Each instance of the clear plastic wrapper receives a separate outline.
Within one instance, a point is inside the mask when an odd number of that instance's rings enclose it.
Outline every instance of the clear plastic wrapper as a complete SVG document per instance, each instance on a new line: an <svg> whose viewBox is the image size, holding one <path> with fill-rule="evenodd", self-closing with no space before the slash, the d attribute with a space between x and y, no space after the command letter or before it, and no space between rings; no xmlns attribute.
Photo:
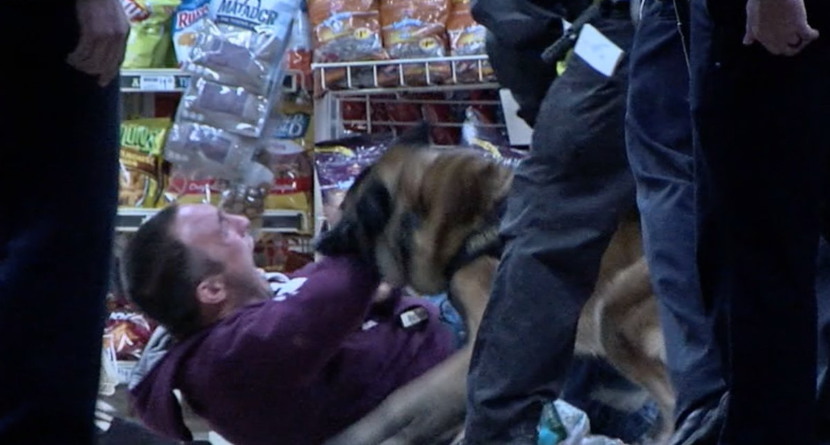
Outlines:
<svg viewBox="0 0 830 445"><path fill-rule="evenodd" d="M281 59L280 51L284 51L287 46L286 36L270 33L253 33L247 30L228 31L213 21L207 20L202 25L195 38L193 48L190 53L190 60L181 66L184 71L221 84L242 86L260 95L267 95L277 76L281 75L280 70L274 68L274 59ZM285 17L284 21L289 22L280 24L280 29L291 29L292 17Z"/></svg>
<svg viewBox="0 0 830 445"><path fill-rule="evenodd" d="M269 97L258 95L240 86L230 86L208 81L203 78L196 78L191 84L187 91L183 96L179 109L178 121L191 121L205 124L224 129L241 135L255 138L260 136L269 114L271 101Z"/></svg>
<svg viewBox="0 0 830 445"><path fill-rule="evenodd" d="M223 130L207 125L202 125L190 122L174 124L170 131L165 152L165 158L172 163L181 164L192 164L200 161L207 165L214 164L230 170L237 169L241 164L243 160L253 154L253 148L244 145L240 137Z"/></svg>

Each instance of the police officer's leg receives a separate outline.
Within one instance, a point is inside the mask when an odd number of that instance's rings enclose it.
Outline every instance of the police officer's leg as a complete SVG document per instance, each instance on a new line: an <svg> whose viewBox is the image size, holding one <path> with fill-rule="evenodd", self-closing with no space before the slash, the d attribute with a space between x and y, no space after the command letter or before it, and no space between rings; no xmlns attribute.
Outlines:
<svg viewBox="0 0 830 445"><path fill-rule="evenodd" d="M469 376L468 413L465 444L535 444L542 403L557 397L557 380L561 380L569 366L579 312L593 289L601 256L614 229L620 213L633 207L633 183L625 156L623 124L628 61L623 61L612 77L606 78L575 56L564 74L553 83L542 106L536 123L531 155L517 168L502 232L508 242L494 284L493 292L477 337ZM605 18L596 22L597 28L624 49L629 47L633 32L627 11L616 18Z"/></svg>
<svg viewBox="0 0 830 445"><path fill-rule="evenodd" d="M667 349L669 371L677 394L676 420L681 424L691 410L717 403L725 389L719 351L713 341L713 328L700 295L695 257L694 173L691 119L688 98L688 70L684 40L689 36L678 28L678 18L688 24L688 9L676 10L673 0L645 0L631 53L631 73L626 124L628 156L637 184L637 198L644 234L644 246L656 295L660 303L661 317Z"/></svg>
<svg viewBox="0 0 830 445"><path fill-rule="evenodd" d="M816 251L820 218L821 151L826 149L826 123L819 118L825 105L828 73L817 60L828 56L826 43L808 47L802 56L784 59L771 55L758 45L746 47L741 44L744 28L740 21L713 23L703 0L693 0L692 41L692 108L699 144L698 180L709 180L711 213L722 229L716 242L700 241L701 258L720 258L723 266L712 275L701 273L702 290L729 304L729 384L731 395L723 443L786 443L815 444L816 319L815 286Z"/></svg>

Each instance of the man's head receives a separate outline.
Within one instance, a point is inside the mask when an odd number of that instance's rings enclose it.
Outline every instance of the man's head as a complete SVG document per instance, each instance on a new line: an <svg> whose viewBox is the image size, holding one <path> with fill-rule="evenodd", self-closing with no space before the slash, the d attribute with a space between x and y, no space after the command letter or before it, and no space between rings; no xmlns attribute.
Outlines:
<svg viewBox="0 0 830 445"><path fill-rule="evenodd" d="M173 205L163 210L142 225L128 245L122 261L126 295L143 311L165 326L178 337L185 337L233 312L240 306L269 297L268 289L253 262L253 240L248 232L249 221L244 217L227 214L211 205Z"/></svg>

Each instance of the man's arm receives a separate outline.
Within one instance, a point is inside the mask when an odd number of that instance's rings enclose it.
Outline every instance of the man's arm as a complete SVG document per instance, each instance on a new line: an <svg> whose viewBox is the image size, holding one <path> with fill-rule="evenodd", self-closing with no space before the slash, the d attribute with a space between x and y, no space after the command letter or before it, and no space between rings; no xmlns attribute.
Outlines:
<svg viewBox="0 0 830 445"><path fill-rule="evenodd" d="M76 11L80 32L77 48L67 56L67 62L76 69L97 78L100 86L107 86L118 74L125 55L129 25L120 0L76 0Z"/></svg>
<svg viewBox="0 0 830 445"><path fill-rule="evenodd" d="M221 362L213 364L222 375L222 366L236 367L244 366L249 375L262 374L276 385L294 386L314 377L337 351L345 337L359 329L371 304L380 279L374 269L351 257L323 258L306 269L302 275L292 279L294 289L285 296L285 301L267 301L259 307L249 309L217 326L211 334L211 348L223 352Z"/></svg>

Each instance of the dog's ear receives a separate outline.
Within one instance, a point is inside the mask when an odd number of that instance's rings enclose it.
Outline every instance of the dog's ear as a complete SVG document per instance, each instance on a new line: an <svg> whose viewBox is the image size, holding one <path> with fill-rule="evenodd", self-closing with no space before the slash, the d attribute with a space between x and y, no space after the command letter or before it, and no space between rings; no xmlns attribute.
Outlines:
<svg viewBox="0 0 830 445"><path fill-rule="evenodd" d="M356 193L353 200L345 206L341 219L328 231L322 234L315 243L316 250L325 256L350 255L358 255L367 262L374 263L374 243L382 233L390 219L393 207L392 197L388 190L379 182L369 179L365 179L358 190L349 190Z"/></svg>

